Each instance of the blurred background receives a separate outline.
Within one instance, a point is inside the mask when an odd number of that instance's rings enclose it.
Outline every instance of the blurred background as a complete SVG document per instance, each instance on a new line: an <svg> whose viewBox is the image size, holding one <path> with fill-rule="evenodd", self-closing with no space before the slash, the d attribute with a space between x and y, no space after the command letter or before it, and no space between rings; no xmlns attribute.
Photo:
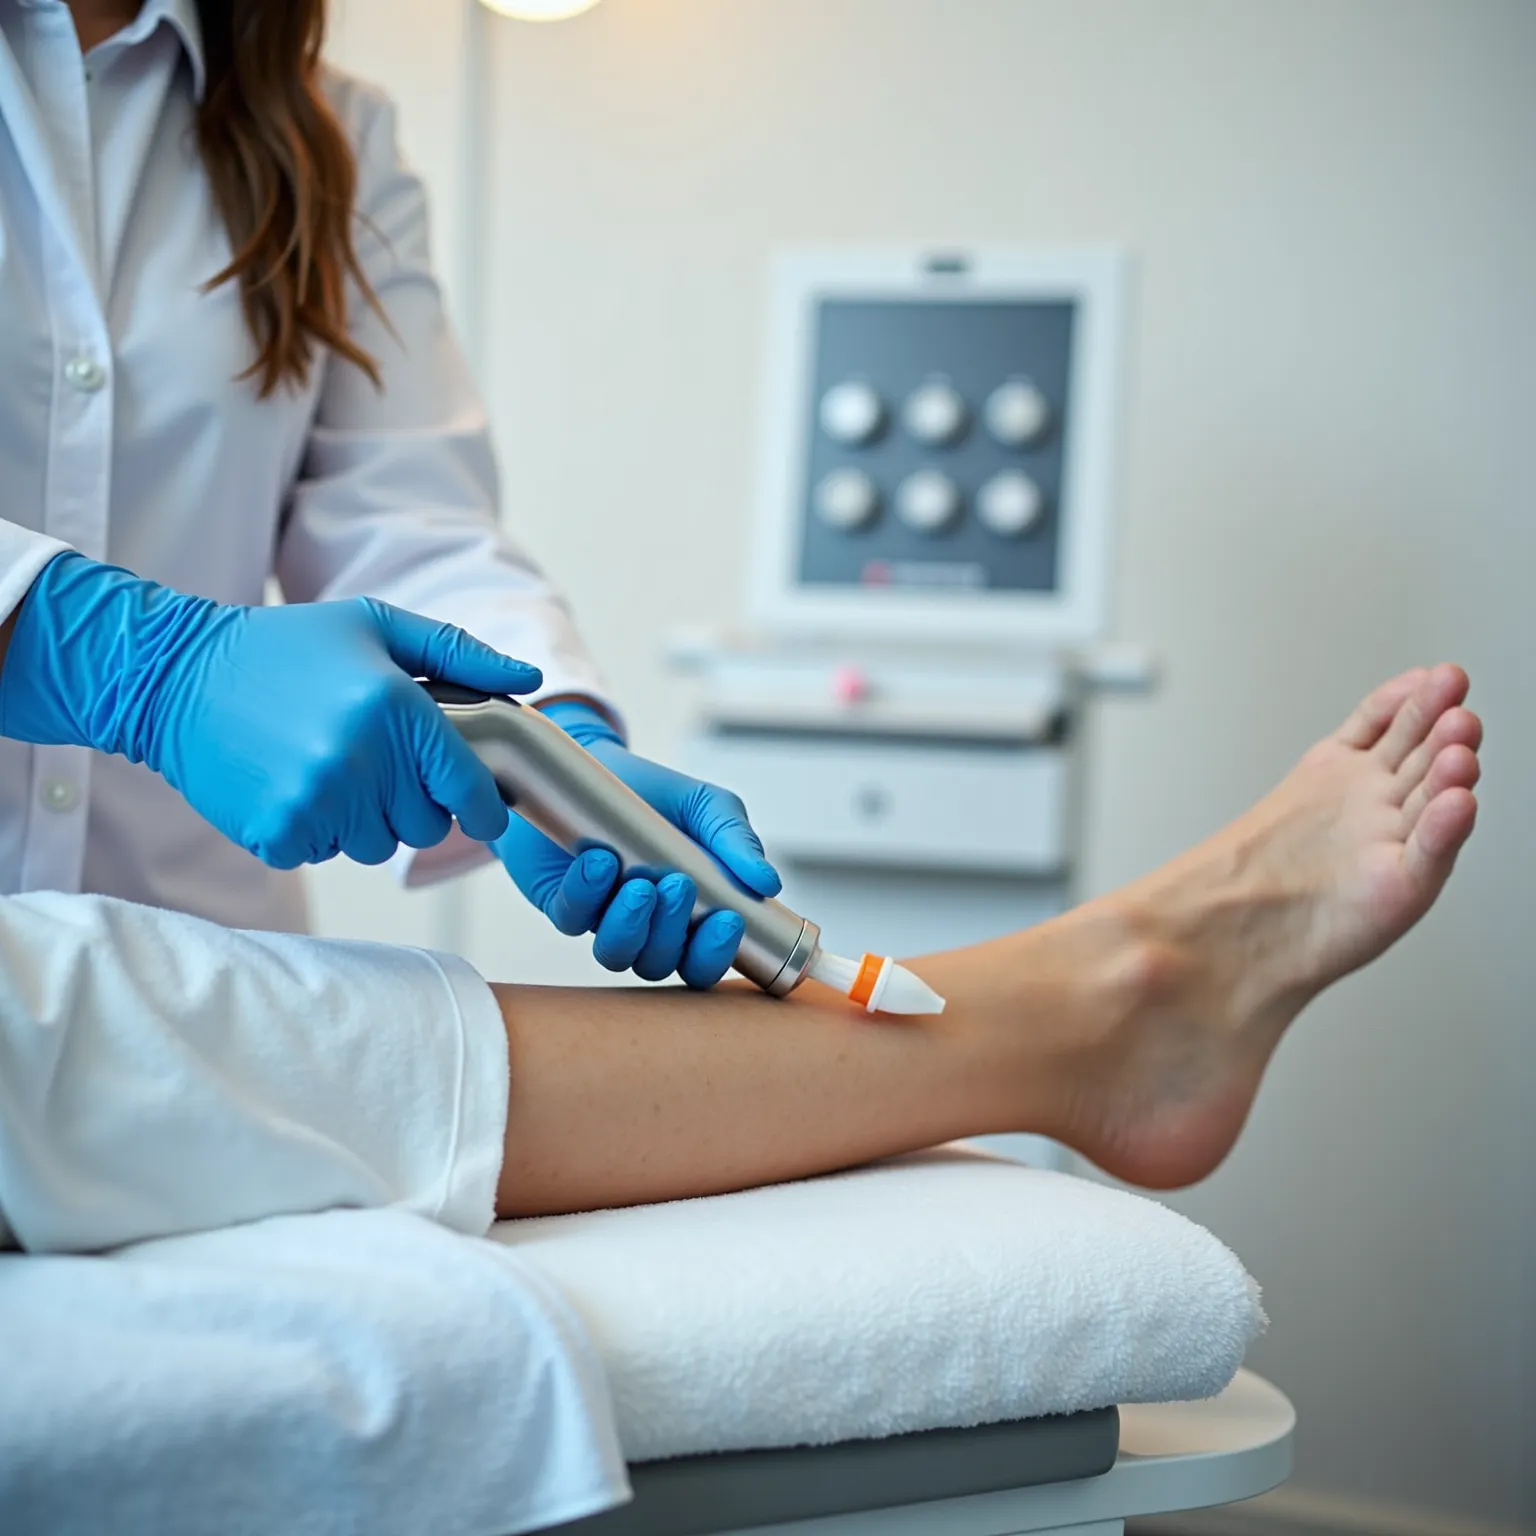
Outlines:
<svg viewBox="0 0 1536 1536"><path fill-rule="evenodd" d="M692 709L689 687L664 665L666 637L682 622L729 623L744 591L770 253L790 243L1118 245L1131 257L1133 278L1114 631L1153 647L1165 675L1145 700L1104 699L1091 709L1080 895L1123 883L1214 829L1263 791L1373 683L1407 665L1449 658L1467 665L1488 730L1480 828L1438 912L1388 959L1318 1002L1282 1050L1237 1153L1214 1178L1172 1202L1226 1239L1263 1283L1273 1327L1250 1361L1291 1395L1301 1415L1295 1479L1266 1500L1181 1523L1190 1531L1502 1536L1536 1530L1536 387L1536 3L1496 0L608 0L574 20L540 26L475 15L455 0L351 0L337 6L332 55L396 96L406 150L432 188L438 259L457 314L472 302L472 347L501 448L507 523L569 594L643 752L674 757ZM337 865L313 886L320 931L456 947L494 978L607 981L579 942L558 940L497 872L477 875L452 895L399 893L382 872ZM485 111L467 113L473 50L484 50Z"/></svg>

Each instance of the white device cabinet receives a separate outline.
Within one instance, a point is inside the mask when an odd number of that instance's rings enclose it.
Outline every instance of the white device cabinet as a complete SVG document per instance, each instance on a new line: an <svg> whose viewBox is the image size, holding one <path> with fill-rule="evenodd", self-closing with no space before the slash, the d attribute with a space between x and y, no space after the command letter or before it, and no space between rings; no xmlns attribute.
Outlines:
<svg viewBox="0 0 1536 1536"><path fill-rule="evenodd" d="M747 733L718 730L695 737L690 747L690 768L701 776L732 787L750 806L755 826L778 857L797 862L845 864L890 871L944 871L1050 879L1060 878L1068 864L1069 757L1065 747L1020 743L838 737L819 731Z"/></svg>

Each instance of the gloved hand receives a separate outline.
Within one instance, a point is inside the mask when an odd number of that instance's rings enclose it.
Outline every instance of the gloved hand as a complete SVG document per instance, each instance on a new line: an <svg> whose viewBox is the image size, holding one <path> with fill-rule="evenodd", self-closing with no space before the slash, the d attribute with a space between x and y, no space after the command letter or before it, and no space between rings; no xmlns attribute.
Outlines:
<svg viewBox="0 0 1536 1536"><path fill-rule="evenodd" d="M591 848L575 859L514 813L506 831L492 846L520 890L566 935L594 931L593 955L607 970L632 970L645 981L660 981L675 972L692 988L710 988L722 978L733 961L743 933L743 920L734 912L711 913L689 934L689 922L696 895L693 881L675 872L654 883L640 877L620 883L618 860L607 850ZM575 701L548 705L546 713L632 789L718 859L745 886L765 897L775 895L782 886L737 796L630 753L612 724L593 708Z"/></svg>
<svg viewBox="0 0 1536 1536"><path fill-rule="evenodd" d="M86 745L145 763L169 781L206 819L247 850L279 869L343 854L368 865L386 861L400 843L426 848L446 837L454 816L475 840L493 841L509 820L493 779L413 678L424 675L490 692L524 692L539 686L539 669L500 655L463 631L368 599L271 608L225 605L177 593L70 552L57 557L40 573L18 611L0 683L0 734L35 743Z"/></svg>

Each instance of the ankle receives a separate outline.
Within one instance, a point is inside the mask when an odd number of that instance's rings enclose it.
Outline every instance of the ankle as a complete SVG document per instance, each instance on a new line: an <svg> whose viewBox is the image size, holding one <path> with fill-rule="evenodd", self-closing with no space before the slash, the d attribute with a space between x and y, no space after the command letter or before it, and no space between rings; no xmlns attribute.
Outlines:
<svg viewBox="0 0 1536 1536"><path fill-rule="evenodd" d="M1083 970L1087 1021L1091 1028L1115 1037L1154 1010L1172 1004L1188 993L1199 971L1193 948L1166 919L1155 904L1140 899L1134 890L1093 901L1071 915L1082 926Z"/></svg>
<svg viewBox="0 0 1536 1536"><path fill-rule="evenodd" d="M1031 1131L1067 1140L1095 1085L1125 1056L1149 1013L1182 997L1193 967L1133 905L1102 899L1041 925L973 949L930 958L917 967L935 985L951 982L952 1008L933 1022L965 1064L974 1097L990 1107L984 1130Z"/></svg>
<svg viewBox="0 0 1536 1536"><path fill-rule="evenodd" d="M1108 899L1128 935L1122 999L1133 1014L1182 1009L1233 1028L1289 1022L1317 989L1306 987L1307 972L1289 963L1305 947L1299 924L1308 921L1308 908L1287 891L1238 877L1217 848L1217 857L1192 870L1182 860Z"/></svg>

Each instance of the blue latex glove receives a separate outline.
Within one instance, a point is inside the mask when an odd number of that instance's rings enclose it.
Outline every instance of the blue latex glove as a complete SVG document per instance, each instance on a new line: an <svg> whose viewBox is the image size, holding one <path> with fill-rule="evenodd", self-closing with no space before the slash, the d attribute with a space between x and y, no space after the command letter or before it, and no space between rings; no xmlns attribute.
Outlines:
<svg viewBox="0 0 1536 1536"><path fill-rule="evenodd" d="M641 877L620 882L618 860L605 849L590 849L575 859L514 813L505 832L492 846L520 890L566 935L594 932L593 956L609 971L633 970L641 979L659 982L675 972L692 988L712 988L729 969L743 936L743 921L735 912L710 913L690 934L689 923L697 892L691 879L675 872L654 883ZM782 885L736 795L630 753L612 724L592 707L572 701L551 704L545 712L639 795L710 852L747 888L766 897L776 895Z"/></svg>
<svg viewBox="0 0 1536 1536"><path fill-rule="evenodd" d="M272 608L225 605L175 592L70 552L57 557L40 573L18 611L0 683L0 734L35 743L85 745L143 762L164 777L212 824L268 864L285 869L343 854L368 865L385 862L402 842L420 848L440 842L456 816L469 836L488 842L502 833L509 817L492 778L413 678L425 675L484 691L523 692L539 686L539 669L505 657L458 629L366 599Z"/></svg>

